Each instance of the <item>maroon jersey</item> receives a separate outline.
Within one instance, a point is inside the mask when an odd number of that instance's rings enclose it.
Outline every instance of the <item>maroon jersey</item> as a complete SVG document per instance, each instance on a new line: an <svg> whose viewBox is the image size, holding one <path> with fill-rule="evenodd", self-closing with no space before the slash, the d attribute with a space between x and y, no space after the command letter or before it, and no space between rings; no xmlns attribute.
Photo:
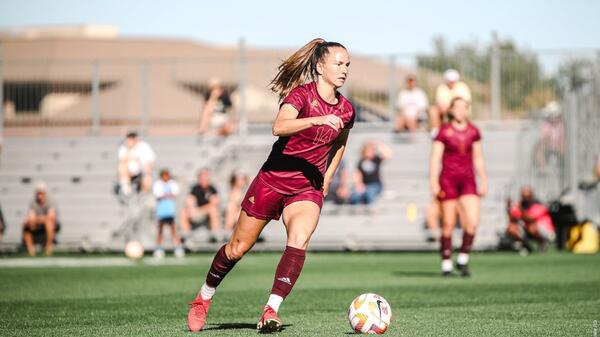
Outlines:
<svg viewBox="0 0 600 337"><path fill-rule="evenodd" d="M261 169L261 174L263 181L279 193L288 194L294 194L312 189L321 190L329 152L336 137L340 134L341 130L337 131L329 126L321 125L310 127L291 136L281 137L274 144L270 155ZM330 104L320 97L317 91L316 81L294 88L285 98L281 105L290 104L299 112L297 119L335 114L342 119L344 129L351 129L354 123L355 113L352 105L342 94L337 94L338 100L337 104Z"/></svg>
<svg viewBox="0 0 600 337"><path fill-rule="evenodd" d="M473 124L469 123L464 130L459 130L455 128L449 123L445 123L440 129L435 140L444 144L444 151L442 161L442 166L441 177L474 177L473 156L473 143L481 139L479 131Z"/></svg>

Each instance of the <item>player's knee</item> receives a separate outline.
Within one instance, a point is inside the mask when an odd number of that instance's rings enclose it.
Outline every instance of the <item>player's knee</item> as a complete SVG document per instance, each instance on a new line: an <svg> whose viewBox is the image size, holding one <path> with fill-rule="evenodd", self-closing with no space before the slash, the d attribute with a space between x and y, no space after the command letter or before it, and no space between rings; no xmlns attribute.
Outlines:
<svg viewBox="0 0 600 337"><path fill-rule="evenodd" d="M453 226L444 225L442 229L442 235L445 236L452 236L452 234L454 230Z"/></svg>
<svg viewBox="0 0 600 337"><path fill-rule="evenodd" d="M305 249L308 245L311 236L303 233L301 234L297 234L288 236L287 245L291 247L301 249Z"/></svg>
<svg viewBox="0 0 600 337"><path fill-rule="evenodd" d="M251 247L252 246L244 242L238 240L234 240L234 241L229 242L226 251L227 258L233 261L237 261L242 259L245 254L250 250Z"/></svg>

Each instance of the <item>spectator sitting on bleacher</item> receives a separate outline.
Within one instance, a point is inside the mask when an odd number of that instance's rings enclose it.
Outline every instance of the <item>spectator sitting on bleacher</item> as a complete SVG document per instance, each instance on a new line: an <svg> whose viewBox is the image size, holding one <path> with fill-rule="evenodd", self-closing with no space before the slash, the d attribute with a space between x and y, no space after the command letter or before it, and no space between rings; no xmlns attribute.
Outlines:
<svg viewBox="0 0 600 337"><path fill-rule="evenodd" d="M531 236L538 242L540 250L544 249L547 243L552 242L555 237L554 225L547 208L542 203L535 199L533 189L529 186L524 186L521 190L520 202L516 204L512 204L510 200L507 200L507 210L509 221L506 232L510 237L517 241L520 249L524 248L531 252L531 247L527 241L527 236Z"/></svg>
<svg viewBox="0 0 600 337"><path fill-rule="evenodd" d="M368 205L373 203L377 197L382 191L383 187L380 175L380 167L382 162L391 158L392 153L390 148L386 145L380 142L372 141L368 141L362 146L361 157L354 175L354 190L351 197L351 204L363 203Z"/></svg>
<svg viewBox="0 0 600 337"><path fill-rule="evenodd" d="M179 187L176 181L172 179L168 169L163 169L160 173L160 179L155 182L153 186L153 194L157 200L156 209L156 214L158 222L158 227L156 245L154 253L154 257L160 259L164 257L165 253L162 246L163 238L163 228L166 224L170 229L170 234L174 247L174 253L177 258L181 258L185 256L185 252L177 232L175 219L176 215L176 199L179 192Z"/></svg>
<svg viewBox="0 0 600 337"><path fill-rule="evenodd" d="M182 211L181 216L182 235L186 237L190 235L193 227L200 226L208 222L211 233L210 242L218 242L221 238L221 224L220 203L218 193L215 187L210 183L210 173L208 169L204 168L199 171L197 177L197 183L191 189L190 193L186 199L185 207Z"/></svg>
<svg viewBox="0 0 600 337"><path fill-rule="evenodd" d="M220 136L228 136L235 132L237 125L236 119L231 116L232 104L230 96L221 83L219 79L214 78L210 80L209 89L205 97L205 104L202 111L198 133L200 134L213 133Z"/></svg>
<svg viewBox="0 0 600 337"><path fill-rule="evenodd" d="M412 133L417 130L419 118L426 113L427 108L429 104L426 94L421 88L417 87L417 80L415 75L409 74L406 78L406 88L399 92L397 100L397 106L398 114L396 119L395 132L403 132L405 129Z"/></svg>
<svg viewBox="0 0 600 337"><path fill-rule="evenodd" d="M436 91L435 104L430 107L429 112L429 126L432 137L435 137L440 126L445 119L447 115L450 104L454 98L459 97L469 103L471 102L471 93L469 87L464 82L460 81L460 74L455 69L449 69L444 72L443 76L445 83L439 85Z"/></svg>
<svg viewBox="0 0 600 337"><path fill-rule="evenodd" d="M118 150L118 164L119 186L123 195L129 195L133 192L149 191L152 185L152 169L156 156L149 144L139 139L137 132L132 131L127 133L125 140Z"/></svg>
<svg viewBox="0 0 600 337"><path fill-rule="evenodd" d="M23 227L23 241L30 256L35 256L35 243L45 244L45 252L46 256L51 256L56 232L60 229L57 219L57 210L55 205L49 198L47 194L47 189L44 183L38 183L36 186L34 200L30 203L26 218Z"/></svg>

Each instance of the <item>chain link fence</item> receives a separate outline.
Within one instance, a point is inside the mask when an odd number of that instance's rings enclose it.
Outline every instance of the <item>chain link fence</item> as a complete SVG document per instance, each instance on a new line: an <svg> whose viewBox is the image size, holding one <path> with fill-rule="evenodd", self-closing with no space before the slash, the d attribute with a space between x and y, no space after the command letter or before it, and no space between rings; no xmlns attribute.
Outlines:
<svg viewBox="0 0 600 337"><path fill-rule="evenodd" d="M215 51L213 56L176 58L70 60L0 59L0 117L5 135L69 135L122 134L126 129L135 128L155 134L190 134L196 131L211 82L220 81L233 102L232 112L241 123L242 134L250 126L270 123L276 114L279 99L267 89L286 53L248 50L242 42L236 50ZM580 51L516 51L506 47L496 46L489 51L459 50L451 58L438 55L400 54L390 56L374 55L353 55L349 79L342 91L355 105L359 122L390 126L395 118L398 92L404 88L407 75L416 75L418 86L425 91L431 105L435 102L436 88L443 83L442 72L450 68L457 69L472 93L472 115L474 119L493 120L536 117L531 113L543 109L549 102L565 100L565 85L560 83L562 75L575 86L581 86L586 77L579 74L592 64L597 63L596 51L588 51L582 56ZM427 122L427 113L422 113L422 121Z"/></svg>

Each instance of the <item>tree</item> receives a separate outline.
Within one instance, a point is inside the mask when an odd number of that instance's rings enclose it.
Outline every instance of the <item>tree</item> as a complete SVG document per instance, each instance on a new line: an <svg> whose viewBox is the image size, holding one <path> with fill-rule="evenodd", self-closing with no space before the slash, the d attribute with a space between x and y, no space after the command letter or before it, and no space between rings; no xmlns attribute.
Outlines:
<svg viewBox="0 0 600 337"><path fill-rule="evenodd" d="M552 81L544 79L541 67L535 53L519 50L515 43L510 40L499 41L500 60L501 94L501 101L503 110L509 110L515 112L521 112L533 108L538 108L544 105L547 99L554 99L548 95L552 86ZM421 67L440 72L450 68L457 69L467 81L476 82L489 91L490 85L491 58L493 50L491 44L481 49L476 43L460 43L453 49L449 49L443 37L436 37L433 41L434 51L433 55L418 55L417 64ZM484 100L483 104L490 104L486 100L489 94L474 92L474 100L479 99Z"/></svg>

